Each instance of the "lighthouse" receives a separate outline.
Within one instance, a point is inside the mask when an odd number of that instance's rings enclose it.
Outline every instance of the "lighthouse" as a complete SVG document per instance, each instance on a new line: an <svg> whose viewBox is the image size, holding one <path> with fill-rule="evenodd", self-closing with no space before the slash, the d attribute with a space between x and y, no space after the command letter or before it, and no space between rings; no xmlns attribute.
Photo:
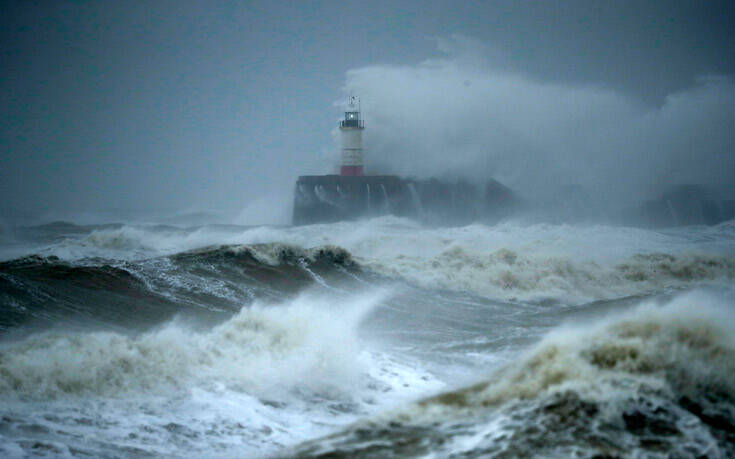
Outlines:
<svg viewBox="0 0 735 459"><path fill-rule="evenodd" d="M340 176L360 176L364 175L363 167L362 136L362 132L364 129L364 121L360 118L359 101L354 97L350 97L348 109L345 113L344 120L340 121L341 141L341 161Z"/></svg>
<svg viewBox="0 0 735 459"><path fill-rule="evenodd" d="M521 204L512 191L491 178L483 185L460 180L449 182L442 182L435 178L425 180L404 178L394 175L378 175L372 170L370 175L365 175L362 142L364 123L361 116L359 99L351 96L345 105L344 118L339 123L341 148L339 164L340 172L323 175L300 175L295 184L292 221L294 225L303 225L369 218L388 214L444 224L463 224L490 219L495 221L506 216L510 210Z"/></svg>

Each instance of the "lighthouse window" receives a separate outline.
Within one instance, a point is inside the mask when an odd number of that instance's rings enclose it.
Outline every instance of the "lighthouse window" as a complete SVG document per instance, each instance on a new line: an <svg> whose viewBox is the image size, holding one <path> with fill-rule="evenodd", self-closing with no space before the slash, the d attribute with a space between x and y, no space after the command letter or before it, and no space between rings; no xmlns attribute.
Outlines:
<svg viewBox="0 0 735 459"><path fill-rule="evenodd" d="M344 127L359 127L359 112L345 112L345 119L340 123Z"/></svg>

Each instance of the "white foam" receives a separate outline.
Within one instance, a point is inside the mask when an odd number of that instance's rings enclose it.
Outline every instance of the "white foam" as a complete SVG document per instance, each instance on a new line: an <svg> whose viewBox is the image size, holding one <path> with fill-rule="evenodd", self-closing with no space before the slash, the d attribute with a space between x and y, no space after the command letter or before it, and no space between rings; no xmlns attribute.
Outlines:
<svg viewBox="0 0 735 459"><path fill-rule="evenodd" d="M285 305L266 306L258 304L243 309L231 319L210 331L195 332L174 321L155 331L132 337L110 332L82 333L48 332L34 335L23 341L4 344L0 350L0 392L7 394L20 394L36 397L53 397L62 394L86 393L112 395L143 390L165 389L190 385L193 381L203 384L213 379L234 387L241 387L249 393L262 389L272 392L274 387L313 387L319 389L356 383L360 374L360 349L356 328L363 316L384 297L380 293L355 298L348 304L336 304L304 294Z"/></svg>
<svg viewBox="0 0 735 459"><path fill-rule="evenodd" d="M536 301L550 299L573 304L642 294L721 279L729 283L735 275L735 243L731 229L719 227L704 239L698 237L701 228L665 233L648 230L613 226L525 225L506 223L490 227L478 224L457 228L428 229L399 219L379 219L359 224L316 225L301 231L302 244L327 243L344 247L364 266L386 275L401 277L424 287L438 287L460 291L469 291L483 296L514 301ZM652 254L669 254L674 258L658 257Z"/></svg>
<svg viewBox="0 0 735 459"><path fill-rule="evenodd" d="M549 394L571 390L589 399L610 400L620 393L623 398L641 384L669 394L675 400L685 394L695 399L711 394L723 393L735 398L735 319L732 314L732 307L719 296L697 291L678 296L663 307L650 301L622 315L617 314L594 324L561 325L522 356L479 384L408 407L402 412L404 417L429 420L441 417L460 415L467 410L486 410L510 401L539 399Z"/></svg>
<svg viewBox="0 0 735 459"><path fill-rule="evenodd" d="M483 296L512 301L537 301L551 299L573 304L642 294L717 280L731 281L735 274L735 225L727 223L711 228L683 228L663 232L641 229L600 225L578 226L541 224L527 225L509 222L493 226L477 224L456 228L425 228L409 220L393 217L382 217L371 220L295 227L268 227L242 228L204 227L191 231L130 227L97 231L79 240L68 240L63 244L49 248L46 253L72 259L93 256L108 256L125 259L166 255L216 244L286 244L305 248L332 245L347 249L360 264L379 273L402 278L422 286L472 292ZM651 256L654 254L671 255L673 259Z"/></svg>
<svg viewBox="0 0 735 459"><path fill-rule="evenodd" d="M195 331L175 321L138 337L106 332L43 332L18 341L3 343L0 347L0 392L14 429L41 424L46 441L69 445L93 455L129 447L157 455L232 455L262 453L318 435L322 435L375 410L436 391L443 384L411 363L372 349L362 341L357 330L364 317L389 293L376 292L339 300L306 294L280 305L255 304L210 331ZM6 451L27 450L23 435L16 433ZM94 440L78 444L76 439L88 437Z"/></svg>
<svg viewBox="0 0 735 459"><path fill-rule="evenodd" d="M666 451L679 455L705 455L715 457L730 457L732 449L723 430L732 419L732 401L735 397L735 324L731 299L709 291L698 291L678 296L663 306L652 302L595 322L564 325L549 333L540 343L472 386L438 395L363 419L340 433L302 445L293 455L340 453L346 455L369 452L377 455L414 448L416 454L431 456L470 455L550 456L591 455L598 453L644 456ZM707 416L696 414L702 409Z"/></svg>

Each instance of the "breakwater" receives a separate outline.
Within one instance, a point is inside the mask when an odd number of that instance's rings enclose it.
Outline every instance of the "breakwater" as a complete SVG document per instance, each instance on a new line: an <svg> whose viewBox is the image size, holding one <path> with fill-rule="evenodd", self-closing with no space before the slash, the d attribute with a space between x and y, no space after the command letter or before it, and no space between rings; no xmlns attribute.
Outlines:
<svg viewBox="0 0 735 459"><path fill-rule="evenodd" d="M509 213L521 201L510 189L492 179L479 184L461 180L453 181L444 181L436 179L414 179L388 175L359 176L321 175L317 176L300 176L296 183L294 200L293 223L297 225L339 221L387 214L417 218L428 223L459 224L475 221L494 221Z"/></svg>

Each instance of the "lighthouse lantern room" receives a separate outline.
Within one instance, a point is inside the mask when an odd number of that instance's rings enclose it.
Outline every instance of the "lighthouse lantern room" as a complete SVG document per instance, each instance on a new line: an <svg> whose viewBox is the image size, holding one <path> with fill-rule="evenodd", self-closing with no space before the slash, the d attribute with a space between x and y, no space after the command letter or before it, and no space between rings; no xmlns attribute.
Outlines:
<svg viewBox="0 0 735 459"><path fill-rule="evenodd" d="M360 118L359 101L354 97L350 97L348 109L345 113L345 118L340 122L341 140L341 162L340 175L345 176L362 176L364 172L362 145L362 130L364 130L364 121Z"/></svg>

